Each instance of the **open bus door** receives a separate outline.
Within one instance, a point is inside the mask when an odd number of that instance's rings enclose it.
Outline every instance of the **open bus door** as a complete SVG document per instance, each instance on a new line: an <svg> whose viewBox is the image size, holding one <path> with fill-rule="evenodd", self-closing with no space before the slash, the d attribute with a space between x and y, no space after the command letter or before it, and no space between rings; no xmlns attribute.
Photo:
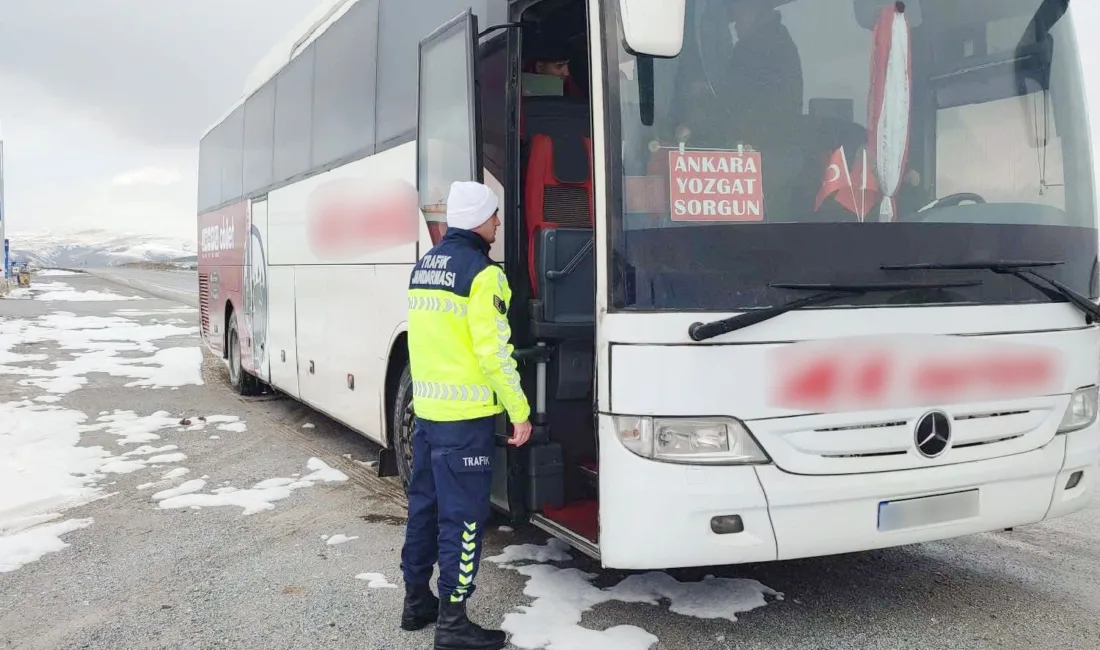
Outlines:
<svg viewBox="0 0 1100 650"><path fill-rule="evenodd" d="M468 9L426 36L419 44L417 159L417 182L420 206L430 222L445 221L445 203L451 183L458 181L484 181L483 136L479 67L480 61L480 42L477 17ZM505 444L511 434L506 415L502 414L497 420L496 453L492 493L492 505L516 521L525 517L521 451ZM502 219L517 216L505 214L514 201L501 201ZM514 52L515 43L509 42L509 52ZM512 189L506 188L505 193L511 198Z"/></svg>

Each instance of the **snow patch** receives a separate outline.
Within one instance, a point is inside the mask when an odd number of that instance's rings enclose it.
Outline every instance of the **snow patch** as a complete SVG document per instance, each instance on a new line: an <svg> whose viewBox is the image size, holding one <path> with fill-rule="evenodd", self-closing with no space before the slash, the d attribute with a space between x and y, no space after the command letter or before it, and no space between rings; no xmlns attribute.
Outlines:
<svg viewBox="0 0 1100 650"><path fill-rule="evenodd" d="M158 501L193 493L202 490L206 485L206 481L199 479L194 479L185 482L176 487L158 492L152 495L153 500Z"/></svg>
<svg viewBox="0 0 1100 650"><path fill-rule="evenodd" d="M92 519L72 519L66 521L43 525L0 537L0 573L12 572L30 563L37 561L47 554L59 552L70 545L60 539L62 535L90 526Z"/></svg>
<svg viewBox="0 0 1100 650"><path fill-rule="evenodd" d="M80 291L73 289L69 284L52 282L49 291L41 291L42 287L29 286L35 300L44 301L106 302L114 301L143 300L141 296L125 296L109 291L104 292L92 290Z"/></svg>
<svg viewBox="0 0 1100 650"><path fill-rule="evenodd" d="M101 373L132 379L128 387L168 388L203 384L201 372L202 354L198 347L179 347L157 350L153 342L172 337L193 336L199 328L163 324L141 325L131 320L119 317L77 316L68 312L54 312L32 321L18 320L0 320L0 375L23 376L18 385L36 386L54 394L65 394L79 389L87 383L86 374ZM71 351L70 357L54 361L51 368L11 365L46 361L46 355L30 355L11 352L17 346L54 342L61 350ZM141 352L152 356L118 356L123 353Z"/></svg>
<svg viewBox="0 0 1100 650"><path fill-rule="evenodd" d="M0 402L0 532L6 530L9 522L31 516L51 513L88 503L100 497L101 493L94 485L100 466L112 455L99 447L79 447L82 425L87 419L83 413L58 407L37 405L31 402Z"/></svg>
<svg viewBox="0 0 1100 650"><path fill-rule="evenodd" d="M60 269L44 269L33 274L40 277L67 277L80 275L79 273Z"/></svg>
<svg viewBox="0 0 1100 650"><path fill-rule="evenodd" d="M161 509L237 506L242 508L242 515L250 515L266 510L274 509L274 503L289 497L294 490L313 486L316 482L341 482L349 480L346 475L316 458L310 458L306 466L312 472L299 479L275 478L262 481L249 489L226 491L219 489L210 493L200 494L195 493L171 497L158 502Z"/></svg>
<svg viewBox="0 0 1100 650"><path fill-rule="evenodd" d="M572 559L569 549L569 545L557 538L550 538L545 545L529 544L513 545L506 547L500 555L484 558L488 561L510 568L518 562L535 562L539 563L556 562L566 562Z"/></svg>
<svg viewBox="0 0 1100 650"><path fill-rule="evenodd" d="M108 433L119 437L117 444L121 446L146 443L162 439L160 435L154 432L177 425L179 420L166 411L158 411L148 416L139 416L133 411L116 411L111 414L104 414L97 418L99 425L94 425L94 430L104 430Z"/></svg>
<svg viewBox="0 0 1100 650"><path fill-rule="evenodd" d="M231 422L233 423L221 424L216 427L218 430L238 433L247 431L247 425L243 422Z"/></svg>
<svg viewBox="0 0 1100 650"><path fill-rule="evenodd" d="M173 307L153 310L121 309L115 310L113 313L118 316L129 317L143 317L167 315L180 314L193 314L198 313L198 309L187 306ZM176 318L163 321L170 324L174 322L179 323L186 322ZM156 320L154 318L154 322L161 322Z"/></svg>
<svg viewBox="0 0 1100 650"><path fill-rule="evenodd" d="M362 573L355 576L356 579L363 580L368 582L368 588L395 588L398 586L388 582L387 578L382 573Z"/></svg>
<svg viewBox="0 0 1100 650"><path fill-rule="evenodd" d="M357 536L347 536L343 534L337 534L332 536L327 539L326 544L330 546L344 543L355 540L360 538Z"/></svg>
<svg viewBox="0 0 1100 650"><path fill-rule="evenodd" d="M660 641L656 636L637 626L621 625L602 630L587 629L580 625L584 613L602 603L617 601L657 606L668 600L670 612L702 619L725 619L735 623L737 614L767 605L767 596L781 600L783 595L754 580L707 577L701 582L682 583L662 571L630 576L613 587L602 589L592 584L597 576L574 568L561 568L547 564L516 565L524 561L542 562L569 559L564 542L551 538L545 546L527 544L507 547L502 554L485 559L529 577L524 593L535 601L506 616L501 628L511 634L510 643L519 648L546 648L552 650L581 650L598 647L614 650L647 650Z"/></svg>
<svg viewBox="0 0 1100 650"><path fill-rule="evenodd" d="M3 296L3 299L8 300L29 300L34 298L29 288L17 288L13 289Z"/></svg>

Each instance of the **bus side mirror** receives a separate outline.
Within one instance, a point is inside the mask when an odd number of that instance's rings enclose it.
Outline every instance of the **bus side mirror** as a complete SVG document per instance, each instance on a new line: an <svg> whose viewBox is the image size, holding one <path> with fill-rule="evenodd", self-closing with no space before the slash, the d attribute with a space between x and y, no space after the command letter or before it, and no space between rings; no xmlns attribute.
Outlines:
<svg viewBox="0 0 1100 650"><path fill-rule="evenodd" d="M647 55L655 57L673 57L678 56L683 46L686 5L686 0L620 0L620 7L625 49L633 55Z"/></svg>

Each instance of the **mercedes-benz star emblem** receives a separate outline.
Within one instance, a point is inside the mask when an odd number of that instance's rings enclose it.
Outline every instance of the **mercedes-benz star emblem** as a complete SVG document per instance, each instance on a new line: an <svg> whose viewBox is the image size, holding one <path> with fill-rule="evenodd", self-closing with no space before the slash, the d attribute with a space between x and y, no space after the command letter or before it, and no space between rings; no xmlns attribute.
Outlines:
<svg viewBox="0 0 1100 650"><path fill-rule="evenodd" d="M916 448L921 455L928 458L935 458L946 452L951 443L951 421L947 414L941 411L932 411L922 416L918 421L914 435Z"/></svg>

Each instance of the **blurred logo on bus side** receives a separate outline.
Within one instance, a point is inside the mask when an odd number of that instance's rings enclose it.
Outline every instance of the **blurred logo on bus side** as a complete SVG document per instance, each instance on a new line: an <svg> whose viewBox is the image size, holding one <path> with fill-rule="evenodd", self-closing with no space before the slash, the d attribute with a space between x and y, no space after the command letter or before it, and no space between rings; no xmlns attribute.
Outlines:
<svg viewBox="0 0 1100 650"><path fill-rule="evenodd" d="M307 228L309 244L314 255L327 260L352 258L415 242L419 239L418 195L414 187L405 181L394 179L373 182L357 179L342 179L328 182L315 189L309 198L307 206Z"/></svg>
<svg viewBox="0 0 1100 650"><path fill-rule="evenodd" d="M819 412L913 407L1031 397L1063 392L1064 361L1060 351L1044 346L1004 342L971 337L900 335L808 341L785 346L771 353L767 391L768 402L774 407Z"/></svg>

